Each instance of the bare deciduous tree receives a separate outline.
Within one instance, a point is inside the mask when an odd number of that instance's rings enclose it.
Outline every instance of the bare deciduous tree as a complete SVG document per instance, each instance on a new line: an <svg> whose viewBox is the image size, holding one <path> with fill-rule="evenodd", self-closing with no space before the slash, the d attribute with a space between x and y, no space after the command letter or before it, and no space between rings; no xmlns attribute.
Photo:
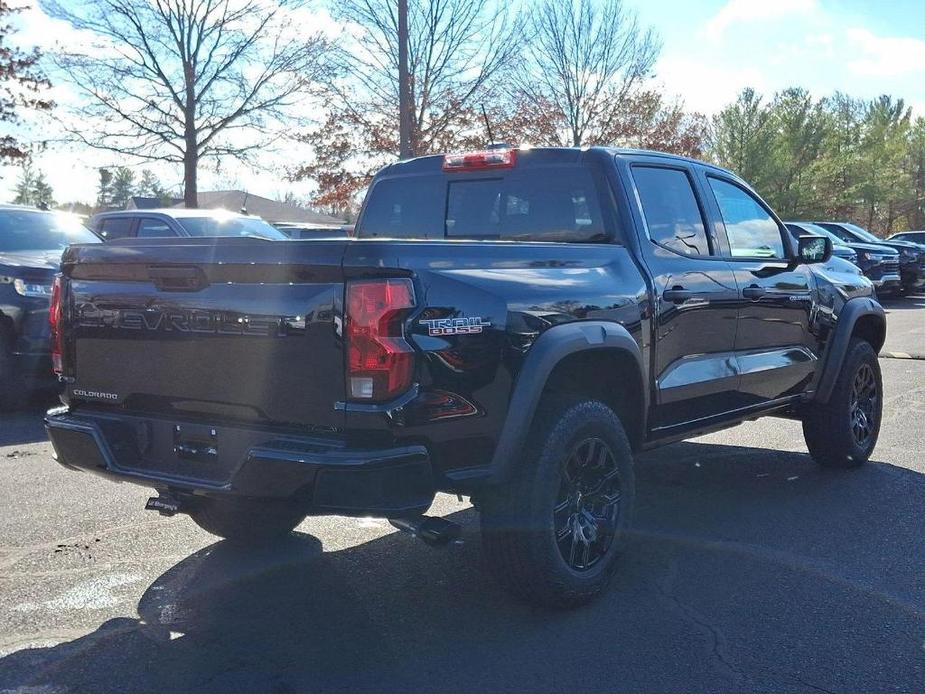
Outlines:
<svg viewBox="0 0 925 694"><path fill-rule="evenodd" d="M504 3L498 4L490 0L418 0L409 3L409 40L408 55L412 111L411 154L426 152L434 141L439 140L452 125L454 111L469 106L482 95L494 77L507 66L519 49L520 37L516 33L517 21L506 11ZM340 19L362 28L356 47L347 46L340 54L342 69L360 89L362 103L353 111L364 120L373 120L377 115L392 120L396 119L399 94L397 4L392 0L342 0L334 11Z"/></svg>
<svg viewBox="0 0 925 694"><path fill-rule="evenodd" d="M144 160L156 160L183 164L186 207L197 206L197 168L202 158L228 156L243 158L281 135L280 125L292 119L292 108L322 75L327 42L319 35L306 32L296 38L289 11L305 7L299 0L266 3L261 0L88 0L78 3L45 2L49 13L94 36L94 44L78 52L60 52L56 61L80 95L83 105L75 109L81 124L69 130L79 143Z"/></svg>
<svg viewBox="0 0 925 694"><path fill-rule="evenodd" d="M547 0L534 11L531 23L531 40L527 45L523 67L514 73L516 89L521 100L557 111L564 127L559 144L579 145L608 143L613 133L619 131L624 102L641 89L646 78L650 76L661 44L651 29L642 29L635 14L625 8L621 0Z"/></svg>
<svg viewBox="0 0 925 694"><path fill-rule="evenodd" d="M478 105L490 101L494 82L512 63L523 42L521 23L501 0L410 0L408 10L408 59L412 118L410 138L412 156L454 148L476 136L485 144L484 129L478 118ZM346 204L350 197L368 181L371 172L399 154L398 3L394 0L342 0L333 7L334 14L348 28L337 57L339 70L328 86L332 96L326 124L304 138L317 149L316 161L292 173L295 178L313 177L319 180L317 204L332 205Z"/></svg>

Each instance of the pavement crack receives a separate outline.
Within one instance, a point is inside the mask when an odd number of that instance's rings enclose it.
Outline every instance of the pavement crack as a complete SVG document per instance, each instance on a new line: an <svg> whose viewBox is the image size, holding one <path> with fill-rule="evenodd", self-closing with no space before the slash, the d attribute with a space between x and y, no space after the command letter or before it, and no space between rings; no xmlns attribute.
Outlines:
<svg viewBox="0 0 925 694"><path fill-rule="evenodd" d="M672 557L670 561L666 575L656 582L656 586L663 597L689 622L704 632L708 640L708 648L711 657L732 679L736 686L740 685L745 678L744 674L735 664L727 653L725 637L720 629L712 624L694 608L684 603L675 593L675 585L678 573L678 563L676 557Z"/></svg>
<svg viewBox="0 0 925 694"><path fill-rule="evenodd" d="M0 559L0 574L34 552L48 551L52 552L60 546L74 543L78 541L84 540L88 537L101 538L114 534L123 530L132 530L162 523L163 519L153 519L149 521L137 521L97 530L89 530L81 534L34 544L9 548L9 554Z"/></svg>
<svg viewBox="0 0 925 694"><path fill-rule="evenodd" d="M826 694L837 694L837 692L825 688L814 684L803 679L795 675L789 674L788 676L792 679L816 691L822 692Z"/></svg>

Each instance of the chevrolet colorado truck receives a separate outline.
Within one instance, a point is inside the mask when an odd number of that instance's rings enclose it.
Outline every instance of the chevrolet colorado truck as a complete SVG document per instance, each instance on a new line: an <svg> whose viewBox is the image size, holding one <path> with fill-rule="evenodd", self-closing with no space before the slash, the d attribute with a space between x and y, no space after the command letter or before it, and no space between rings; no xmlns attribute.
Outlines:
<svg viewBox="0 0 925 694"><path fill-rule="evenodd" d="M810 455L823 467L846 468L864 464L877 442L883 400L877 354L885 338L885 316L866 277L827 269L832 240L811 234L794 238L764 202L736 175L708 164L658 153L598 148L503 149L414 159L390 165L373 178L352 239L274 241L249 238L132 239L70 248L65 254L51 312L54 361L65 386L64 406L48 412L46 424L59 464L155 488L149 507L166 514L185 513L204 529L235 542L263 541L288 533L307 515L381 516L435 544L453 536L450 521L423 516L438 491L469 496L479 512L484 552L503 586L537 605L570 606L588 601L605 587L626 541L635 502L633 453L769 415L801 420Z"/></svg>

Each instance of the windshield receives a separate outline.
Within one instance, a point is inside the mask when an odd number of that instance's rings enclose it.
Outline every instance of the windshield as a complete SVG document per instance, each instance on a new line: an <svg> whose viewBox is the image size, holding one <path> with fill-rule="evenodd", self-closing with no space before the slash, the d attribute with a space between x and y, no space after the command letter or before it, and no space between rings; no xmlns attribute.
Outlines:
<svg viewBox="0 0 925 694"><path fill-rule="evenodd" d="M19 251L61 251L69 245L77 243L99 243L100 239L80 223L76 217L65 213L52 213L35 210L21 209L0 209L0 251L6 252Z"/></svg>
<svg viewBox="0 0 925 694"><path fill-rule="evenodd" d="M877 244L878 243L883 243L883 240L866 230L856 225L849 223L842 225L853 232L859 237L868 242Z"/></svg>
<svg viewBox="0 0 925 694"><path fill-rule="evenodd" d="M818 235L827 237L832 240L833 245L848 247L844 240L837 235L819 225L807 223L799 223L802 227L811 232Z"/></svg>
<svg viewBox="0 0 925 694"><path fill-rule="evenodd" d="M226 215L213 215L201 217L179 217L177 220L190 236L197 237L239 237L254 236L274 240L283 240L288 238L287 236L261 219Z"/></svg>

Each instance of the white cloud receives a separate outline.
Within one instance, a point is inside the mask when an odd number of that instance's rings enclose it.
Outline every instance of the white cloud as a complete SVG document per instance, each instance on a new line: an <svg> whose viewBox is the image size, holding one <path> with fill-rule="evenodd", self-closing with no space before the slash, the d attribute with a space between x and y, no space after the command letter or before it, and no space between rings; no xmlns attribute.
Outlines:
<svg viewBox="0 0 925 694"><path fill-rule="evenodd" d="M21 47L29 49L36 47L47 53L51 52L60 46L65 46L70 49L91 47L98 42L92 32L76 29L66 20L51 17L37 5L27 5L21 13L14 16L14 31L11 35L12 42Z"/></svg>
<svg viewBox="0 0 925 694"><path fill-rule="evenodd" d="M925 73L925 40L906 37L880 37L863 28L851 28L846 31L847 41L858 57L848 64L851 70L860 75L880 77L893 77L918 73Z"/></svg>
<svg viewBox="0 0 925 694"><path fill-rule="evenodd" d="M711 115L719 111L727 104L735 100L738 93L745 87L752 87L762 92L768 88L764 75L760 69L745 67L733 67L702 62L686 57L665 56L656 65L656 77L664 86L668 94L681 96L687 109Z"/></svg>
<svg viewBox="0 0 925 694"><path fill-rule="evenodd" d="M793 15L806 15L817 9L817 0L729 0L706 25L705 32L708 37L715 39L719 39L730 26L743 22L752 22L778 19Z"/></svg>

